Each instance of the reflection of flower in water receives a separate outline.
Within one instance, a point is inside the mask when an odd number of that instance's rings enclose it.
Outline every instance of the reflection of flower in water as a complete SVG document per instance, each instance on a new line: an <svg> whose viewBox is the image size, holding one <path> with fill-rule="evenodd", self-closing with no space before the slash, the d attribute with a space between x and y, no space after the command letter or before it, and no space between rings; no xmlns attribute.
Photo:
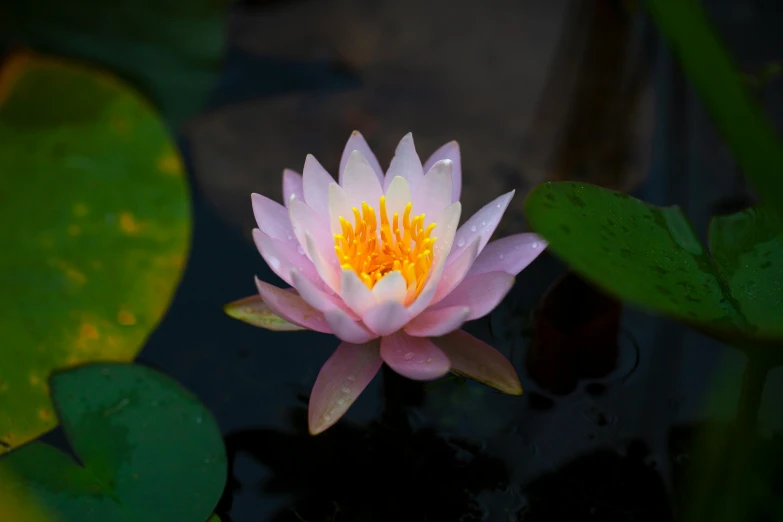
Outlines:
<svg viewBox="0 0 783 522"><path fill-rule="evenodd" d="M237 453L244 452L271 469L273 476L263 487L263 493L292 493L294 498L290 507L268 519L273 522L305 520L309 522L337 521L399 522L481 520L481 514L473 499L480 491L494 488L508 480L506 467L501 461L481 453L477 447L459 439L444 439L430 429L412 430L402 405L421 402L422 384L404 380L387 369L384 384L387 407L381 420L363 428L342 422L320 437L309 437L305 410L298 408L291 413L294 434L268 429L248 430L229 434L226 441L231 467ZM217 513L230 511L233 492L239 485L230 484L218 508Z"/></svg>

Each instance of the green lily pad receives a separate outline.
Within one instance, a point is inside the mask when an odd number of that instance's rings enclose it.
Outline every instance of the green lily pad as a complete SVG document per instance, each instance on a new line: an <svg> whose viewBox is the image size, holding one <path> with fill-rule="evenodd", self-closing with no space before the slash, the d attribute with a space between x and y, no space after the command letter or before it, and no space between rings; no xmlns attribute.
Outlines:
<svg viewBox="0 0 783 522"><path fill-rule="evenodd" d="M254 326L274 331L297 331L306 330L305 328L291 323L276 315L266 304L259 295L254 295L230 303L224 306L224 312L231 317Z"/></svg>
<svg viewBox="0 0 783 522"><path fill-rule="evenodd" d="M48 0L7 0L0 8L0 44L23 46L39 52L81 60L105 68L131 81L161 109L167 121L176 128L182 120L194 114L201 108L214 86L218 75L225 46L225 31L230 0L116 0L109 2L94 0L72 0L68 2L52 2Z"/></svg>
<svg viewBox="0 0 783 522"><path fill-rule="evenodd" d="M691 82L744 173L756 188L759 195L776 211L779 218L783 218L783 145L778 134L758 103L747 88L745 79L738 69L710 23L699 0L645 0L644 5L679 60L686 75Z"/></svg>
<svg viewBox="0 0 783 522"><path fill-rule="evenodd" d="M0 458L0 470L19 479L7 484L14 498L30 499L42 506L57 522L171 522L203 522L209 518L222 493L227 476L227 462L220 430L210 412L191 394L170 378L151 369L139 365L101 362L53 374L50 382L53 399L65 433L79 462L52 446L36 441L19 448Z"/></svg>
<svg viewBox="0 0 783 522"><path fill-rule="evenodd" d="M559 182L540 185L531 192L525 202L525 212L531 227L548 241L552 251L583 276L618 298L682 321L718 338L744 346L774 344L783 340L783 328L774 322L783 312L781 285L783 243L771 215L755 208L736 215L714 220L710 232L711 256L695 234L690 223L678 207L663 208L648 204L625 194L583 183Z"/></svg>
<svg viewBox="0 0 783 522"><path fill-rule="evenodd" d="M4 245L0 261L0 329L3 333L0 370L0 453L28 441L57 425L46 385L50 371L95 360L132 360L167 309L180 278L187 255L191 226L189 193L180 158L162 123L149 105L123 83L102 72L28 54L18 54L7 62L0 74L0 221L0 244Z"/></svg>

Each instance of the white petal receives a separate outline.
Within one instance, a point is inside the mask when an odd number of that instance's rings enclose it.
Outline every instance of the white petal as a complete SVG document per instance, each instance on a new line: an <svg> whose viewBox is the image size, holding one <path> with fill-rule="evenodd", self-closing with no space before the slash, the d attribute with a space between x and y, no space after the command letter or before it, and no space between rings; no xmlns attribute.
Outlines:
<svg viewBox="0 0 783 522"><path fill-rule="evenodd" d="M357 315L361 316L368 310L378 304L372 292L352 269L343 269L341 276L340 296L344 301Z"/></svg>
<svg viewBox="0 0 783 522"><path fill-rule="evenodd" d="M451 174L452 164L451 160L444 160L435 164L422 179L413 195L413 207L414 215L425 214L425 225L429 225L439 216L451 202Z"/></svg>
<svg viewBox="0 0 783 522"><path fill-rule="evenodd" d="M394 301L388 301L379 304L363 315L362 320L365 325L371 330L381 336L391 335L403 328L408 321L410 317L408 312L402 303Z"/></svg>
<svg viewBox="0 0 783 522"><path fill-rule="evenodd" d="M430 275L421 292L414 302L410 305L409 310L412 315L420 313L428 306L433 298L446 263L447 258L451 249L461 212L461 202L456 202L447 207L438 221L433 233L436 240L433 246L434 254L433 264Z"/></svg>
<svg viewBox="0 0 783 522"><path fill-rule="evenodd" d="M384 173L375 155L366 141L359 131L353 131L344 149L341 159L338 174L338 178L341 186L343 182L343 174L350 154L355 150L359 151L364 157L370 165L378 178L380 183L383 183Z"/></svg>
<svg viewBox="0 0 783 522"><path fill-rule="evenodd" d="M398 145L385 178L384 188L387 188L395 176L400 176L408 180L412 190L415 190L415 185L420 181L424 174L422 165L419 157L416 151L413 139L412 134L408 133L402 139Z"/></svg>
<svg viewBox="0 0 783 522"><path fill-rule="evenodd" d="M368 329L360 322L354 321L345 313L338 309L334 309L324 313L325 320L333 333L340 339L346 342L357 344L361 344L378 337L378 335Z"/></svg>
<svg viewBox="0 0 783 522"><path fill-rule="evenodd" d="M336 183L332 183L329 187L328 191L329 205L329 223L332 234L338 234L342 233L342 228L340 224L340 216L355 225L353 217L352 206L349 201L348 197L343 188Z"/></svg>
<svg viewBox="0 0 783 522"><path fill-rule="evenodd" d="M377 209L378 202L383 193L381 185L374 171L368 162L358 149L350 153L343 175L342 182L342 186L345 191L352 206L359 208L361 207L362 202L366 202L371 206Z"/></svg>
<svg viewBox="0 0 783 522"><path fill-rule="evenodd" d="M460 197L462 182L461 155L459 146L456 141L452 141L443 145L428 158L424 165L424 171L427 172L436 163L441 160L448 159L453 162L452 171L452 189L451 202L459 201Z"/></svg>
<svg viewBox="0 0 783 522"><path fill-rule="evenodd" d="M405 178L397 176L390 183L386 191L386 199L387 217L392 224L393 216L397 212L401 221L405 208L408 203L412 203L412 198L409 184Z"/></svg>
<svg viewBox="0 0 783 522"><path fill-rule="evenodd" d="M388 273L383 277L373 286L372 293L379 304L387 301L394 301L404 303L407 290L407 285L403 276L400 272L395 270Z"/></svg>
<svg viewBox="0 0 783 522"><path fill-rule="evenodd" d="M308 206L314 210L320 216L326 216L328 212L328 186L335 181L331 176L316 159L313 155L308 154L306 158L303 170L303 187L304 199Z"/></svg>

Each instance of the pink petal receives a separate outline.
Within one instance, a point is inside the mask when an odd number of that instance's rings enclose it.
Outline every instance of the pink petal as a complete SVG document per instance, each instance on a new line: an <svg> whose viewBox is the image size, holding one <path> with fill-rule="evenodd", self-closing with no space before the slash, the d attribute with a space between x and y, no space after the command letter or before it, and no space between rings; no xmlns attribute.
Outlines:
<svg viewBox="0 0 783 522"><path fill-rule="evenodd" d="M342 179L342 186L346 194L351 205L361 209L363 201L378 211L379 198L383 195L383 189L375 173L369 163L360 152L355 150L349 155Z"/></svg>
<svg viewBox="0 0 783 522"><path fill-rule="evenodd" d="M303 201L298 199L290 201L288 211L293 232L302 248L307 254L310 259L313 260L308 251L307 242L305 236L306 233L312 236L315 245L321 257L325 259L329 256L336 259L336 255L334 249L334 241L324 217L319 215Z"/></svg>
<svg viewBox="0 0 783 522"><path fill-rule="evenodd" d="M513 275L517 275L543 252L547 245L543 238L534 233L523 233L509 236L488 243L476 260L468 273L468 277L484 273L500 271Z"/></svg>
<svg viewBox="0 0 783 522"><path fill-rule="evenodd" d="M470 313L470 308L466 306L457 306L446 308L426 311L421 314L409 322L405 327L405 332L412 336L419 337L436 337L444 335L460 328L462 324L466 321Z"/></svg>
<svg viewBox="0 0 783 522"><path fill-rule="evenodd" d="M484 316L491 312L505 297L513 285L515 277L504 272L490 272L474 276L466 279L434 307L439 309L454 306L469 306L472 310L467 320L473 320Z"/></svg>
<svg viewBox="0 0 783 522"><path fill-rule="evenodd" d="M355 150L359 151L372 168L381 184L383 184L383 180L384 176L383 171L375 155L360 132L354 130L346 145L342 154L338 175L340 185L343 185L344 174L345 168L351 153Z"/></svg>
<svg viewBox="0 0 783 522"><path fill-rule="evenodd" d="M387 301L377 305L365 313L362 317L363 323L370 329L381 336L391 335L401 329L409 320L410 316L407 310L403 304L397 301Z"/></svg>
<svg viewBox="0 0 783 522"><path fill-rule="evenodd" d="M313 155L308 154L303 168L303 185L304 201L318 216L323 218L328 215L328 191L329 185L335 181L331 176L316 159Z"/></svg>
<svg viewBox="0 0 783 522"><path fill-rule="evenodd" d="M478 252L480 238L475 238L473 242L456 257L451 263L446 265L442 275L437 285L435 295L431 301L430 306L440 301L462 282L474 263Z"/></svg>
<svg viewBox="0 0 783 522"><path fill-rule="evenodd" d="M395 270L388 273L377 282L372 289L372 293L378 303L389 301L395 301L404 303L407 291L407 284L404 278L400 272Z"/></svg>
<svg viewBox="0 0 783 522"><path fill-rule="evenodd" d="M364 344L341 343L336 350L321 368L311 393L308 411L309 432L313 435L317 435L335 424L377 374L382 364L379 352L378 340Z"/></svg>
<svg viewBox="0 0 783 522"><path fill-rule="evenodd" d="M465 332L460 330L434 340L436 344L445 352L452 364L451 371L464 376L483 383L510 395L522 395L522 387L516 372L509 360L494 348Z"/></svg>
<svg viewBox="0 0 783 522"><path fill-rule="evenodd" d="M341 282L339 294L343 300L357 315L361 316L370 309L377 305L377 301L372 292L352 269L342 269L341 274Z"/></svg>
<svg viewBox="0 0 783 522"><path fill-rule="evenodd" d="M407 133L402 139L398 145L384 181L384 189L387 189L394 177L400 176L406 179L411 186L411 190L415 191L415 186L422 178L424 174L421 162L417 153L415 147L411 133Z"/></svg>
<svg viewBox="0 0 783 522"><path fill-rule="evenodd" d="M441 215L445 208L451 204L451 172L452 164L450 160L444 160L437 163L425 174L413 195L413 209L415 215L425 213L425 225L428 225Z"/></svg>
<svg viewBox="0 0 783 522"><path fill-rule="evenodd" d="M380 356L397 373L414 380L433 380L443 376L449 372L451 366L449 360L445 354L427 338L408 336L405 332L400 331L392 335L381 338Z"/></svg>
<svg viewBox="0 0 783 522"><path fill-rule="evenodd" d="M460 197L462 181L461 162L461 158L459 146L456 141L452 141L442 146L431 155L424 164L424 172L428 172L434 164L441 160L448 159L453 162L452 171L452 187L451 202L459 201Z"/></svg>
<svg viewBox="0 0 783 522"><path fill-rule="evenodd" d="M303 277L318 283L322 287L321 278L310 260L304 255L299 253L297 242L283 242L273 238L258 229L253 229L253 238L257 248L268 265L278 276L291 286L296 286L291 278L291 270L295 269L303 275Z"/></svg>
<svg viewBox="0 0 783 522"><path fill-rule="evenodd" d="M479 253L483 250L500 221L507 207L514 195L514 190L497 198L486 205L466 221L459 229L456 234L455 241L455 245L450 254L450 259L454 259L462 249L473 241L476 237L480 237Z"/></svg>
<svg viewBox="0 0 783 522"><path fill-rule="evenodd" d="M336 255L331 255L332 263L327 262L322 256L317 247L315 241L309 233L305 232L306 251L314 266L318 274L326 285L335 292L339 292L340 286L340 269L336 262Z"/></svg>
<svg viewBox="0 0 783 522"><path fill-rule="evenodd" d="M254 193L251 197L254 215L259 229L271 237L284 242L293 240L293 231L288 212L285 207L274 201L262 195Z"/></svg>
<svg viewBox="0 0 783 522"><path fill-rule="evenodd" d="M428 279L417 298L410 304L409 311L413 317L429 306L435 294L440 279L445 268L445 264L452 246L461 211L461 202L455 202L449 206L438 220L433 233L436 239L434 246L433 265Z"/></svg>
<svg viewBox="0 0 783 522"><path fill-rule="evenodd" d="M358 320L358 316L356 316L338 296L329 294L325 291L317 284L311 281L296 270L292 270L290 276L293 282L294 287L303 300L318 310L324 312L337 308L341 310L354 320Z"/></svg>
<svg viewBox="0 0 783 522"><path fill-rule="evenodd" d="M295 198L304 199L303 184L303 179L301 174L289 169L285 169L283 175L283 201L285 206L287 207L291 198Z"/></svg>
<svg viewBox="0 0 783 522"><path fill-rule="evenodd" d="M334 309L324 313L325 318L334 335L343 341L358 344L365 343L378 337L378 335L365 328L361 323L352 319L344 312L338 309Z"/></svg>
<svg viewBox="0 0 783 522"><path fill-rule="evenodd" d="M256 278L256 284L262 299L273 312L289 322L303 327L312 330L324 333L333 333L323 314L308 304L296 293L275 287Z"/></svg>

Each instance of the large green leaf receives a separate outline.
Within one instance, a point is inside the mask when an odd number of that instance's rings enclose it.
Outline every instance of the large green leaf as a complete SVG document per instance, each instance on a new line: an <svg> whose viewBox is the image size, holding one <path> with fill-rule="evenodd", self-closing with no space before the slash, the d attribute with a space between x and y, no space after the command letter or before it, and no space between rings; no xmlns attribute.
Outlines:
<svg viewBox="0 0 783 522"><path fill-rule="evenodd" d="M104 67L134 82L161 108L167 120L174 126L199 110L213 87L218 74L225 43L225 28L230 0L73 0L66 2L53 2L49 0L6 0L0 7L0 43L22 44L36 51L77 59Z"/></svg>
<svg viewBox="0 0 783 522"><path fill-rule="evenodd" d="M776 209L778 217L783 218L783 146L777 133L747 89L746 83L711 26L698 0L645 0L646 7L681 63L685 73L693 85L745 174L753 184L762 198Z"/></svg>
<svg viewBox="0 0 783 522"><path fill-rule="evenodd" d="M772 218L758 208L713 221L710 232L711 257L694 232L690 223L678 207L656 207L621 193L582 183L562 182L541 184L531 192L525 203L525 213L533 229L547 239L553 252L584 276L616 297L683 321L724 340L749 346L778 343L783 339L783 327L777 318L783 316L782 288L783 242Z"/></svg>
<svg viewBox="0 0 783 522"><path fill-rule="evenodd" d="M51 370L94 360L132 360L166 310L182 272L189 245L190 209L188 189L179 156L158 116L132 90L114 78L93 70L25 54L8 61L0 76L0 220L4 224L0 228L0 330L4 339L0 351L0 452L33 439L56 425L46 383Z"/></svg>
<svg viewBox="0 0 783 522"><path fill-rule="evenodd" d="M63 428L80 463L52 446L36 441L15 450L0 458L0 472L8 472L19 480L6 484L14 498L29 498L43 506L58 522L204 522L209 518L222 492L227 476L227 462L220 431L212 415L196 398L167 376L140 365L101 362L53 374L51 381L52 396Z"/></svg>

